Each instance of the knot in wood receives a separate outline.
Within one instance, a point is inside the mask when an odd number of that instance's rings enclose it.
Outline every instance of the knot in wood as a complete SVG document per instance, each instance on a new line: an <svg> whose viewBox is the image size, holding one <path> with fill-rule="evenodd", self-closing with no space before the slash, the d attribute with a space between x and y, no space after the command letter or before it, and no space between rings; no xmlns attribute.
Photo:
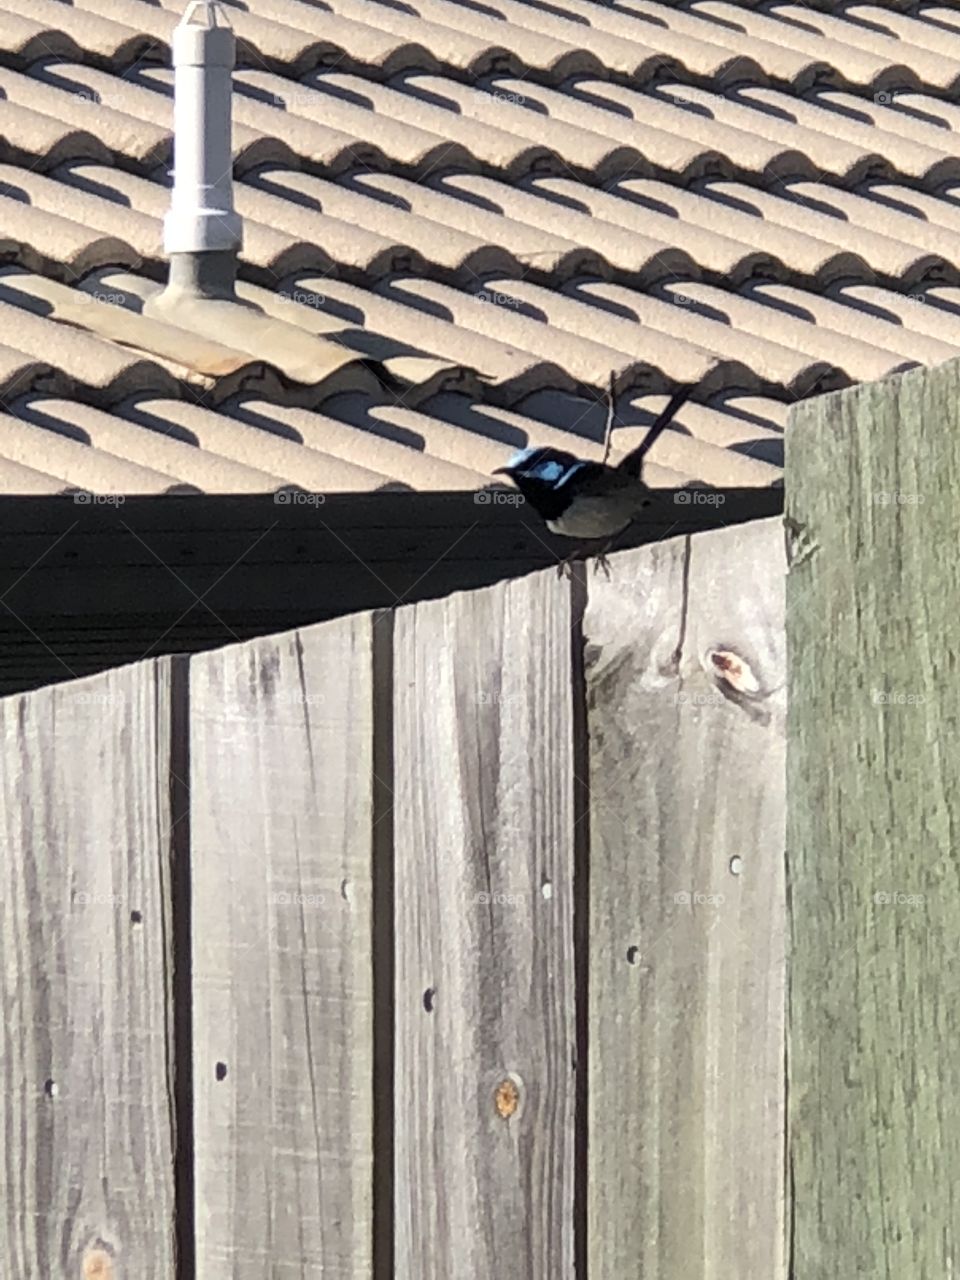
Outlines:
<svg viewBox="0 0 960 1280"><path fill-rule="evenodd" d="M495 1093L495 1105L500 1116L505 1119L509 1118L516 1112L519 1102L519 1092L516 1085L510 1078L502 1080Z"/></svg>
<svg viewBox="0 0 960 1280"><path fill-rule="evenodd" d="M110 1253L98 1245L84 1252L82 1267L82 1274L83 1280L114 1280L114 1274L113 1259Z"/></svg>

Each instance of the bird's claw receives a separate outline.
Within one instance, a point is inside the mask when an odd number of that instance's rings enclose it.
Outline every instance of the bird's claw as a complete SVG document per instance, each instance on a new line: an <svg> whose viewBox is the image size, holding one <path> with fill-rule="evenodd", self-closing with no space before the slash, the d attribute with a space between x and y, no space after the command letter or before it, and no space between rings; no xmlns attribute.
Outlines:
<svg viewBox="0 0 960 1280"><path fill-rule="evenodd" d="M601 551L596 555L594 565L594 574L602 570L607 580L610 581L612 576L610 563L605 553Z"/></svg>
<svg viewBox="0 0 960 1280"><path fill-rule="evenodd" d="M583 549L578 549L557 564L557 576L561 578L565 576L572 580L574 576L574 564L584 562ZM592 557L586 557L594 559L594 573L602 571L609 582L611 578L611 566L604 549L598 552Z"/></svg>

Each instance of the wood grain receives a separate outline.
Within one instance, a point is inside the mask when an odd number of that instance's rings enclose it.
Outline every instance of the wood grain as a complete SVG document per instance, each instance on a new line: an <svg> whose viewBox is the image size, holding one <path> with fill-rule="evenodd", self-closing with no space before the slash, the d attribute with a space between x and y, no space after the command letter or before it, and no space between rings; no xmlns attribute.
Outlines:
<svg viewBox="0 0 960 1280"><path fill-rule="evenodd" d="M127 1280L174 1275L173 1089L172 1080L170 912L170 676L168 660L132 666L0 702L3 759L0 816L0 949L3 975L0 1055L3 1101L0 1111L0 1274L25 1280Z"/></svg>
<svg viewBox="0 0 960 1280"><path fill-rule="evenodd" d="M955 1120L960 1087L960 1025L955 994L960 986L960 895L957 750L960 715L957 542L960 447L956 424L960 366L957 361L813 400L793 413L788 432L790 567L787 590L790 679L788 869L791 895L790 1132L796 1274L944 1280L960 1275L960 1127Z"/></svg>
<svg viewBox="0 0 960 1280"><path fill-rule="evenodd" d="M547 572L517 582L398 611L395 642L396 1082L397 1276L402 1280L570 1280L573 1274L575 977L573 947L574 830L569 586Z"/></svg>
<svg viewBox="0 0 960 1280"><path fill-rule="evenodd" d="M317 1277L362 1280L372 1273L372 978L371 949L372 705L371 616L365 615L196 657L191 662L192 782L197 1244L199 1280Z"/></svg>
<svg viewBox="0 0 960 1280"><path fill-rule="evenodd" d="M784 742L783 539L780 521L767 521L616 555L610 582L591 576L584 624L590 741L589 1256L592 1280L727 1280L732 1276L780 1280L785 1275L783 1162L784 954Z"/></svg>

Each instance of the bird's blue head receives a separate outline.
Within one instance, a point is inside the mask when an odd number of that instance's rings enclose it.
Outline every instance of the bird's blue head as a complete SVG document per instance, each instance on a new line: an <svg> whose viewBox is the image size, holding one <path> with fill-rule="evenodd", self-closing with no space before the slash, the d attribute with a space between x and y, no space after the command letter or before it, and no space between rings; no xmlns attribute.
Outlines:
<svg viewBox="0 0 960 1280"><path fill-rule="evenodd" d="M504 466L493 473L508 475L529 503L548 521L558 518L574 498L575 483L569 483L587 464L568 452L546 447L522 449Z"/></svg>
<svg viewBox="0 0 960 1280"><path fill-rule="evenodd" d="M492 474L507 474L522 490L526 483L544 490L558 487L576 470L585 464L571 453L547 447L525 448L515 454L506 465L495 470Z"/></svg>

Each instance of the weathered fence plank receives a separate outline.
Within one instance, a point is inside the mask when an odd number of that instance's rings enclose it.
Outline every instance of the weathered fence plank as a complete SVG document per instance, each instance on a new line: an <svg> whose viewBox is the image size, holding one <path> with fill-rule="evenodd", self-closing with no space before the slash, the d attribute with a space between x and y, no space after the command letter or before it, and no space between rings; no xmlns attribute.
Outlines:
<svg viewBox="0 0 960 1280"><path fill-rule="evenodd" d="M575 979L573 945L574 840L570 588L550 573L398 611L395 636L396 1066L397 1276L402 1280L571 1280L574 1242Z"/></svg>
<svg viewBox="0 0 960 1280"><path fill-rule="evenodd" d="M939 1280L960 1276L960 1127L956 1119L960 1082L960 864L957 857L960 802L957 761L960 708L957 545L960 510L959 362L811 400L795 411L787 434L790 556L787 625L790 665L788 870L791 902L790 1100L789 1141L794 1199L795 1276L861 1276Z"/></svg>
<svg viewBox="0 0 960 1280"><path fill-rule="evenodd" d="M162 659L1 701L2 801L0 808L0 901L3 983L0 1010L0 1151L0 1274L24 1280L65 1280L83 1276L113 1280L174 1274L174 1163L170 919L170 852L174 819L170 810L170 664Z"/></svg>
<svg viewBox="0 0 960 1280"><path fill-rule="evenodd" d="M369 613L191 659L191 804L193 877L197 1242L199 1280L261 1280L268 1275L362 1280L371 1274L373 1029L371 948L372 619Z"/></svg>
<svg viewBox="0 0 960 1280"><path fill-rule="evenodd" d="M767 521L632 551L614 558L611 582L591 575L584 625L590 739L589 1226L590 1275L598 1280L726 1280L733 1276L778 1280L785 1275L783 1159L784 957L784 754L783 535L780 521Z"/></svg>

